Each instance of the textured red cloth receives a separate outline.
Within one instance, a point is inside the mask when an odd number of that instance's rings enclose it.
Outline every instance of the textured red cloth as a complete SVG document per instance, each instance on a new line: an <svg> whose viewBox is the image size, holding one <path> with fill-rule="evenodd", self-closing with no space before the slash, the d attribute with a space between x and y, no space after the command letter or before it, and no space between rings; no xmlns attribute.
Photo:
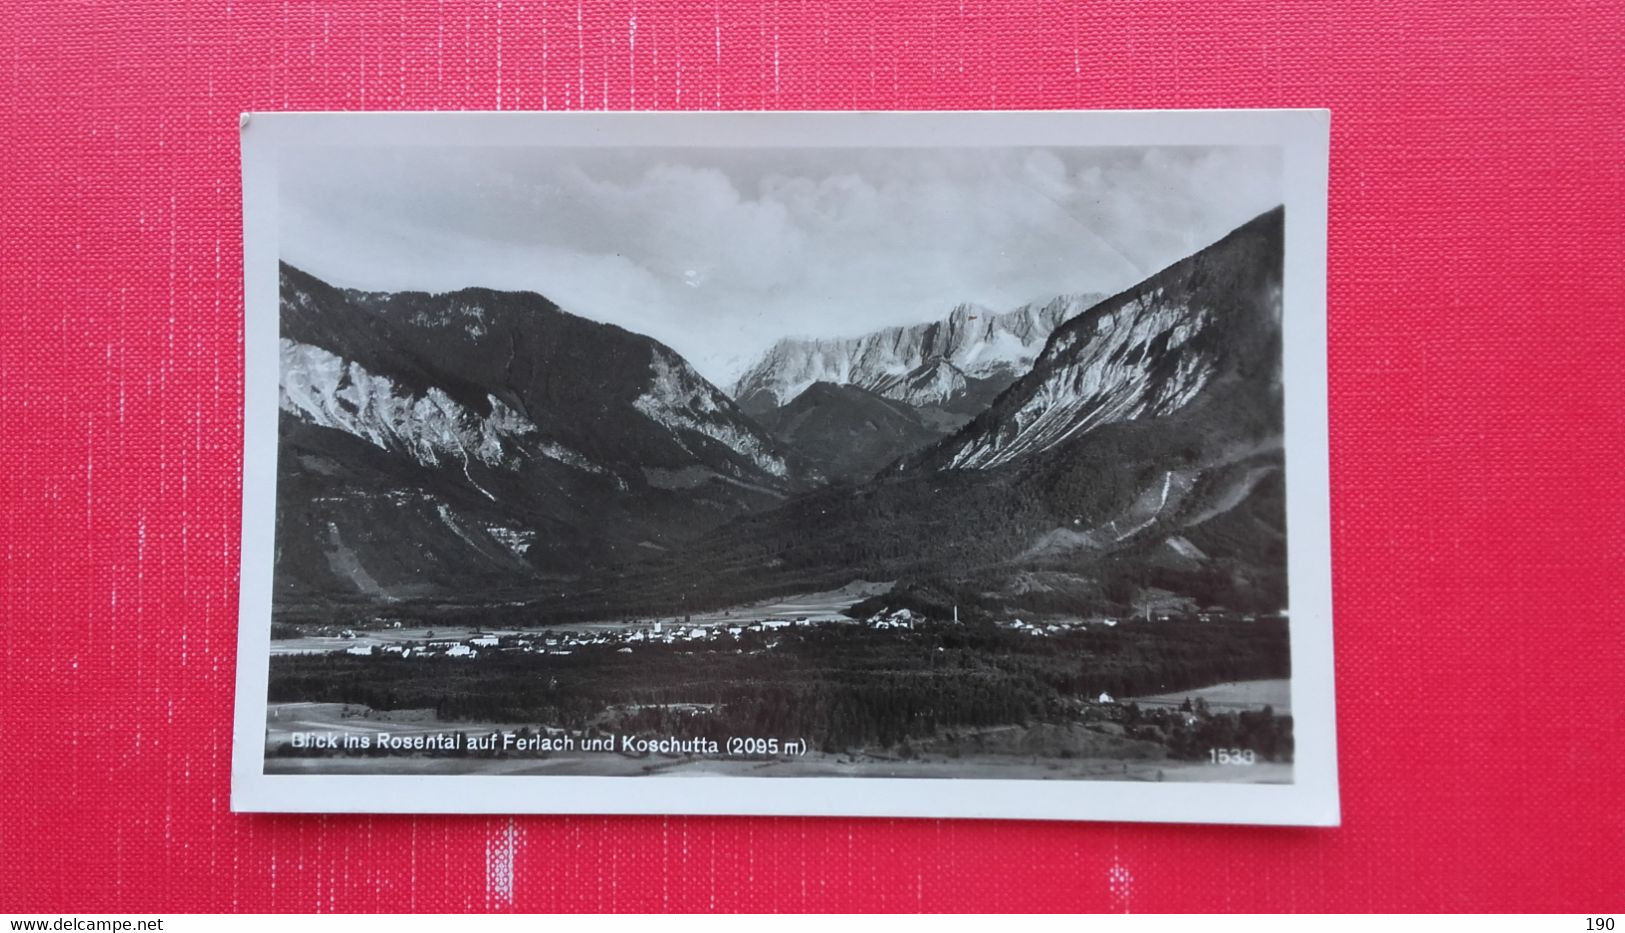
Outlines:
<svg viewBox="0 0 1625 933"><path fill-rule="evenodd" d="M204 2L12 0L0 15L0 624L0 911L615 909L1596 910L1625 908L1625 377L1625 5L1618 1L1293 4L1220 0L996 3L991 0L576 3ZM1337 664L1345 826L1335 830L812 819L236 816L228 811L239 507L242 299L237 113L250 109L879 108L1122 108L1328 105L1333 111L1329 306Z"/></svg>

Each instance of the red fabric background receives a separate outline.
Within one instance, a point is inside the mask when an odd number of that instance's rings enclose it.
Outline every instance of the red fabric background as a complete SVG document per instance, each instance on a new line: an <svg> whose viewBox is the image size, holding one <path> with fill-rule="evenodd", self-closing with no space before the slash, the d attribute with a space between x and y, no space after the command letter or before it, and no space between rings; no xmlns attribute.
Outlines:
<svg viewBox="0 0 1625 933"><path fill-rule="evenodd" d="M96 5L24 0L0 11L0 656L0 910L919 909L1282 910L1625 909L1625 468L1625 3L1345 2L1312 9L1257 0L1058 2L792 0L764 3L349 3L116 0ZM807 819L235 816L228 811L240 469L241 239L236 114L247 109L1076 108L1329 106L1333 111L1329 306L1337 663L1345 825L1336 830Z"/></svg>

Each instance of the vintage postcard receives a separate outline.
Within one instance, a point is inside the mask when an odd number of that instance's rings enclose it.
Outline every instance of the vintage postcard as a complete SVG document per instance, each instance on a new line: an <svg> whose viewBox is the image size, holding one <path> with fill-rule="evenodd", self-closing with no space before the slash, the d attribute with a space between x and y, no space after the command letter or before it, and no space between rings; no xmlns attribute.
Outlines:
<svg viewBox="0 0 1625 933"><path fill-rule="evenodd" d="M249 114L242 117L246 300L244 524L233 804L239 810L317 811L823 814L1336 824L1326 417L1325 276L1328 115L1323 111L656 114Z"/></svg>

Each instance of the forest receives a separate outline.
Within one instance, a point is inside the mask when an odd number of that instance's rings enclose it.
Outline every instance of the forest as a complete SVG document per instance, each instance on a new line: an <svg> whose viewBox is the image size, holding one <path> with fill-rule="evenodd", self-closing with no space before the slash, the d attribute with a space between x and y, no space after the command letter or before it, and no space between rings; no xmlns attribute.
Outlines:
<svg viewBox="0 0 1625 933"><path fill-rule="evenodd" d="M1178 691L1226 681L1288 677L1290 668L1285 621L1269 619L1252 622L1184 620L1077 627L1042 638L990 623L924 622L912 630L878 629L857 623L808 626L692 646L681 643L641 645L630 654L609 645L585 646L566 656L497 649L476 659L333 655L287 655L272 660L269 689L271 702L337 702L383 710L432 709L440 720L712 738L734 735L797 736L827 754L859 749L898 750L960 730L997 726L1111 722L1126 735L1160 742L1172 757L1197 758L1218 744L1244 746L1269 759L1290 755L1290 717L1256 713L1215 713L1205 710L1141 710L1131 702L1100 703L1100 693L1123 698Z"/></svg>

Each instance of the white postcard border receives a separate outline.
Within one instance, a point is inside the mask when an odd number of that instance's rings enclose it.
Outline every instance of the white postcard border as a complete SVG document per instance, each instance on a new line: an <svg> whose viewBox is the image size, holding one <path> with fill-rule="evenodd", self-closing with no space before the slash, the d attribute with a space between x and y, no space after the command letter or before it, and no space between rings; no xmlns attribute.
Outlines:
<svg viewBox="0 0 1625 933"><path fill-rule="evenodd" d="M242 560L231 805L238 812L712 814L1047 819L1333 826L1339 823L1333 677L1326 359L1326 243L1329 112L1322 110L1181 111L638 113L254 113L241 116L244 211L245 349ZM977 147L1139 145L1279 145L1283 151L1285 243L1283 338L1294 783L1287 785L944 778L614 777L483 775L270 775L263 773L269 666L278 420L278 151L290 145L460 145L488 146L855 147Z"/></svg>

